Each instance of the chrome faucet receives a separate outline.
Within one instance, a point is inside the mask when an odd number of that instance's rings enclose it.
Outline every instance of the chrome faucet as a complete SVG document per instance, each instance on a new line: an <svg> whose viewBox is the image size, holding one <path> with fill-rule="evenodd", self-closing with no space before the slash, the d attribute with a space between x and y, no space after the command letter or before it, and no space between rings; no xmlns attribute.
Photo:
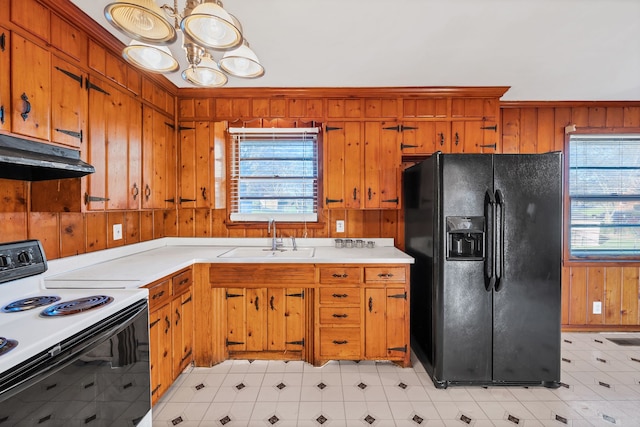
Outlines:
<svg viewBox="0 0 640 427"><path fill-rule="evenodd" d="M271 218L268 222L268 227L267 232L269 233L267 234L272 233L272 239L271 250L274 251L279 250L279 248L283 245L282 240L278 240L277 238L276 223L275 219Z"/></svg>

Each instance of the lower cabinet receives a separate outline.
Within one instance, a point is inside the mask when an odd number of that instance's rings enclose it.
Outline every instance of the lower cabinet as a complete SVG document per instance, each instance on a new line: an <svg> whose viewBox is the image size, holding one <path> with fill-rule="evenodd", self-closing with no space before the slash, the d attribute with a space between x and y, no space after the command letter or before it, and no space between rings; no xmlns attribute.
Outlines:
<svg viewBox="0 0 640 427"><path fill-rule="evenodd" d="M149 316L151 383L152 404L156 403L182 371L193 361L194 325L194 314L192 292L192 269L186 269L174 275L164 278L146 286L149 290Z"/></svg>

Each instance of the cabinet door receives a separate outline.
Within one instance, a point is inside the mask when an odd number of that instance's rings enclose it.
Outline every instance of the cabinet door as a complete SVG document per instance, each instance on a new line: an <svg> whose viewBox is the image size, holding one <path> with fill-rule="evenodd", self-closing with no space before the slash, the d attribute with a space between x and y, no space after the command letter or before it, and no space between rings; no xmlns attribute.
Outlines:
<svg viewBox="0 0 640 427"><path fill-rule="evenodd" d="M142 103L133 97L129 97L128 134L128 163L127 161L128 180L125 191L127 195L127 210L136 210L140 209L142 196L141 180L142 144Z"/></svg>
<svg viewBox="0 0 640 427"><path fill-rule="evenodd" d="M50 140L51 58L50 53L45 49L14 33L11 42L11 62L12 132L49 141Z"/></svg>
<svg viewBox="0 0 640 427"><path fill-rule="evenodd" d="M364 208L386 208L397 209L399 205L399 180L401 157L397 134L397 122L365 122L364 167Z"/></svg>
<svg viewBox="0 0 640 427"><path fill-rule="evenodd" d="M86 209L91 210L104 210L106 198L107 162L106 143L108 118L113 107L113 103L111 100L113 90L108 87L105 82L96 79L92 79L88 102L89 104L89 127L87 146L87 161L94 166L95 172L87 176L86 183L86 188L84 199Z"/></svg>
<svg viewBox="0 0 640 427"><path fill-rule="evenodd" d="M278 288L276 289L268 289L267 326L267 333L268 341L267 350L278 351L292 350L297 351L301 350L304 346L304 293L302 288Z"/></svg>
<svg viewBox="0 0 640 427"><path fill-rule="evenodd" d="M162 209L175 206L177 150L173 126L164 115L152 108L145 105L143 109L142 138L142 195L142 207Z"/></svg>
<svg viewBox="0 0 640 427"><path fill-rule="evenodd" d="M406 300L406 293L404 288L366 288L365 293L365 358L370 359L382 358L387 359L404 359L408 350L408 334L405 327L407 305Z"/></svg>
<svg viewBox="0 0 640 427"><path fill-rule="evenodd" d="M461 153L493 153L497 152L497 145L498 141L497 126L496 122L476 121L452 121L451 126L452 152Z"/></svg>
<svg viewBox="0 0 640 427"><path fill-rule="evenodd" d="M79 149L86 138L86 128L88 96L84 85L85 73L80 69L53 55L52 62L51 115L51 133L52 141Z"/></svg>
<svg viewBox="0 0 640 427"><path fill-rule="evenodd" d="M172 354L171 349L171 305L167 304L149 314L150 346L150 355L152 403L154 405L169 387L173 381L171 359Z"/></svg>
<svg viewBox="0 0 640 427"><path fill-rule="evenodd" d="M4 76L5 78L0 79L0 130L11 131L11 103L10 105L11 90L10 79L5 76L9 76L10 76L10 56L11 34L7 29L0 27L0 75Z"/></svg>
<svg viewBox="0 0 640 427"><path fill-rule="evenodd" d="M266 307L267 293L265 288L248 289L246 288L229 288L226 293L227 309L227 346L229 351L264 351L267 347L267 312Z"/></svg>
<svg viewBox="0 0 640 427"><path fill-rule="evenodd" d="M403 122L400 134L400 146L403 155L429 155L437 151L449 152L449 131L450 123L445 121L424 121L422 122Z"/></svg>
<svg viewBox="0 0 640 427"><path fill-rule="evenodd" d="M206 122L182 122L179 127L180 143L179 147L180 157L179 179L180 185L179 200L181 207L210 207L214 196L212 185L213 165L214 123Z"/></svg>
<svg viewBox="0 0 640 427"><path fill-rule="evenodd" d="M192 297L192 293L189 291L173 299L171 306L173 321L172 329L173 365L173 377L174 381L189 364L193 358L193 346L194 308Z"/></svg>
<svg viewBox="0 0 640 427"><path fill-rule="evenodd" d="M357 209L361 207L361 167L362 163L361 126L359 122L331 122L326 125L325 140L325 151L327 156L325 174L325 207L330 208Z"/></svg>

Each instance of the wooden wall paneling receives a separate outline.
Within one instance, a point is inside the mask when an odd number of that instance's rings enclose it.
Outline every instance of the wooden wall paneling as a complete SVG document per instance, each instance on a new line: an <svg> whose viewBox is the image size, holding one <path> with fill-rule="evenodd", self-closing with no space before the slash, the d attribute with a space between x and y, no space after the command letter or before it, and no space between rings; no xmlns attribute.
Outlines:
<svg viewBox="0 0 640 427"><path fill-rule="evenodd" d="M0 212L26 212L27 206L28 184L24 181L11 180L7 179L0 179L0 202Z"/></svg>
<svg viewBox="0 0 640 427"><path fill-rule="evenodd" d="M252 101L252 117L271 117L270 108L270 102L269 98L253 98Z"/></svg>
<svg viewBox="0 0 640 427"><path fill-rule="evenodd" d="M595 324L603 324L604 322L605 299L604 284L604 269L601 267L587 267L587 302L586 306L587 310L587 323L592 325ZM594 313L593 306L594 302L600 302L601 306L601 313L599 314Z"/></svg>
<svg viewBox="0 0 640 427"><path fill-rule="evenodd" d="M393 118L395 119L399 117L398 112L398 99L378 99L372 98L370 99L365 99L364 104L365 117L370 118Z"/></svg>
<svg viewBox="0 0 640 427"><path fill-rule="evenodd" d="M26 212L0 212L0 224L2 224L3 229L2 234L0 237L0 241L6 242L28 239L28 234L27 230L28 218Z"/></svg>
<svg viewBox="0 0 640 427"><path fill-rule="evenodd" d="M88 46L88 66L92 69L103 75L106 75L106 50L100 45L93 40L89 39Z"/></svg>
<svg viewBox="0 0 640 427"><path fill-rule="evenodd" d="M140 227L139 234L141 242L152 240L154 237L154 211L150 210L140 211Z"/></svg>
<svg viewBox="0 0 640 427"><path fill-rule="evenodd" d="M623 112L624 110L624 127L640 127L640 107L634 107L630 106L628 107L624 107Z"/></svg>
<svg viewBox="0 0 640 427"><path fill-rule="evenodd" d="M183 208L177 210L178 224L178 236L183 237L194 237L195 233L194 220L195 222L195 213L193 208Z"/></svg>
<svg viewBox="0 0 640 427"><path fill-rule="evenodd" d="M81 188L82 184L81 178L66 178L68 179L37 181L30 183L30 191L31 212L80 212L82 208Z"/></svg>
<svg viewBox="0 0 640 427"><path fill-rule="evenodd" d="M213 295L214 291L211 287L209 275L209 268L208 264L195 264L193 267L193 288L194 310L197 315L197 320L194 324L194 359L196 366L209 367L214 363L212 353L214 346L215 331L220 328L214 328L214 325L224 325L224 321L215 322L217 312L214 308L214 300ZM224 295L221 299L224 301Z"/></svg>
<svg viewBox="0 0 640 427"><path fill-rule="evenodd" d="M537 153L543 153L555 151L555 144L554 113L553 109L545 108L539 108L537 111L538 118L537 123L537 136L536 147Z"/></svg>
<svg viewBox="0 0 640 427"><path fill-rule="evenodd" d="M501 128L502 130L502 153L518 153L520 140L520 109L514 108L507 108L502 110L501 118L502 122Z"/></svg>
<svg viewBox="0 0 640 427"><path fill-rule="evenodd" d="M587 316L587 311L586 307L587 303L587 267L571 267L570 270L569 284L570 288L570 298L568 302L569 310L569 324L574 325L582 325L586 324Z"/></svg>
<svg viewBox="0 0 640 427"><path fill-rule="evenodd" d="M306 116L306 99L289 99L287 105L288 103L288 116L297 118Z"/></svg>
<svg viewBox="0 0 640 427"><path fill-rule="evenodd" d="M50 10L45 6L34 0L11 0L10 11L10 18L13 23L28 31L32 34L47 42L50 42Z"/></svg>
<svg viewBox="0 0 640 427"><path fill-rule="evenodd" d="M87 252L85 241L85 219L84 214L77 212L72 213L66 212L59 213L60 235L60 256L63 257L78 255Z"/></svg>
<svg viewBox="0 0 640 427"><path fill-rule="evenodd" d="M226 226L226 209L214 209L211 211L212 233L212 237L229 237L228 230Z"/></svg>
<svg viewBox="0 0 640 427"><path fill-rule="evenodd" d="M86 226L86 252L92 252L105 249L108 247L107 242L107 216L106 212L94 212L85 214Z"/></svg>
<svg viewBox="0 0 640 427"><path fill-rule="evenodd" d="M365 232L364 228L365 224L364 225L365 210L347 210L345 219L345 233L338 237L349 238L356 238L362 236ZM332 226L335 231L335 220L332 225Z"/></svg>
<svg viewBox="0 0 640 427"><path fill-rule="evenodd" d="M251 114L251 107L250 109L251 101L249 98L237 98L232 100L232 107L231 111L232 117L241 118L248 118L252 117Z"/></svg>
<svg viewBox="0 0 640 427"><path fill-rule="evenodd" d="M178 224L177 209L169 209L164 211L163 217L164 221L164 231L166 237L174 237L178 236Z"/></svg>
<svg viewBox="0 0 640 427"><path fill-rule="evenodd" d="M193 118L196 116L195 111L195 104L196 100L192 98L185 99L178 99L178 119L183 120Z"/></svg>
<svg viewBox="0 0 640 427"><path fill-rule="evenodd" d="M139 70L133 67L129 66L127 68L127 80L126 87L135 95L141 95L141 76Z"/></svg>
<svg viewBox="0 0 640 427"><path fill-rule="evenodd" d="M217 120L224 120L231 119L233 120L237 118L233 116L232 109L232 99L228 98L216 98L214 101L215 105L214 112L214 118Z"/></svg>
<svg viewBox="0 0 640 427"><path fill-rule="evenodd" d="M607 108L603 107L588 107L588 123L589 127L604 127L606 123Z"/></svg>
<svg viewBox="0 0 640 427"><path fill-rule="evenodd" d="M153 210L153 239L165 237L166 233L165 232L165 218L163 210Z"/></svg>
<svg viewBox="0 0 640 427"><path fill-rule="evenodd" d="M128 168L136 166L129 164L129 131L132 127L128 120L123 119L139 113L129 101L130 97L125 93L119 90L113 90L110 99L110 108L107 119L106 144L104 151L106 158L106 187L103 191L107 196L106 208L112 210L128 209L130 194L128 175ZM133 118L134 123L138 124L138 118Z"/></svg>
<svg viewBox="0 0 640 427"><path fill-rule="evenodd" d="M78 29L53 12L51 15L51 45L77 61L84 63L87 53L87 36L85 32Z"/></svg>
<svg viewBox="0 0 640 427"><path fill-rule="evenodd" d="M380 210L380 232L379 237L386 238L394 238L397 244L403 244L404 240L404 223L400 219L403 215L403 210L396 211L392 210Z"/></svg>
<svg viewBox="0 0 640 427"><path fill-rule="evenodd" d="M639 302L640 284L639 275L640 267L637 266L623 267L622 286L621 325L640 325L640 315Z"/></svg>
<svg viewBox="0 0 640 427"><path fill-rule="evenodd" d="M603 307L604 323L610 325L619 325L621 322L621 302L622 280L622 267L606 267L604 271L604 296Z"/></svg>
<svg viewBox="0 0 640 427"><path fill-rule="evenodd" d="M449 116L448 98L434 98L412 99L407 99L405 98L402 103L403 107L403 117L438 118L444 118Z"/></svg>
<svg viewBox="0 0 640 427"><path fill-rule="evenodd" d="M213 187L212 192L213 202L211 207L215 209L222 209L226 207L227 185L226 160L226 134L227 122L215 122L213 126Z"/></svg>
<svg viewBox="0 0 640 427"><path fill-rule="evenodd" d="M570 321L570 305L571 297L570 276L570 267L563 266L561 272L561 302L562 300L561 309L561 325L568 325Z"/></svg>
<svg viewBox="0 0 640 427"><path fill-rule="evenodd" d="M212 226L211 222L212 216L210 209L195 209L194 232L194 237L213 237L212 232Z"/></svg>
<svg viewBox="0 0 640 427"><path fill-rule="evenodd" d="M363 101L359 98L354 99L326 99L327 107L327 112L326 116L329 118L361 118L363 114Z"/></svg>
<svg viewBox="0 0 640 427"><path fill-rule="evenodd" d="M571 107L571 123L576 125L578 128L583 127L589 127L589 108L584 106L579 106L577 107Z"/></svg>
<svg viewBox="0 0 640 427"><path fill-rule="evenodd" d="M537 133L538 127L537 109L533 108L522 108L520 118L521 122L520 126L521 134L519 153L537 153L537 143L538 137Z"/></svg>
<svg viewBox="0 0 640 427"><path fill-rule="evenodd" d="M121 86L126 87L127 83L127 66L125 62L121 60L119 55L117 56L111 52L107 52L106 57L106 77L110 79L115 82Z"/></svg>
<svg viewBox="0 0 640 427"><path fill-rule="evenodd" d="M132 244L137 243L141 241L141 226L140 211L125 211L124 214L123 235L125 244Z"/></svg>
<svg viewBox="0 0 640 427"><path fill-rule="evenodd" d="M40 240L47 259L53 259L60 258L60 227L58 214L53 212L33 212L29 214L28 237L30 239L36 239Z"/></svg>
<svg viewBox="0 0 640 427"><path fill-rule="evenodd" d="M368 211L363 211L361 228L361 232L357 235L354 235L354 237L372 238L381 236L382 214L383 211L379 210L366 210Z"/></svg>
<svg viewBox="0 0 640 427"><path fill-rule="evenodd" d="M617 128L624 127L624 111L622 107L607 107L606 110L606 122L605 126L611 128Z"/></svg>
<svg viewBox="0 0 640 427"><path fill-rule="evenodd" d="M110 248L123 246L125 243L125 239L124 234L126 229L124 212L107 212L107 246ZM122 238L117 240L114 239L113 227L117 224L120 224L122 228Z"/></svg>
<svg viewBox="0 0 640 427"><path fill-rule="evenodd" d="M571 109L567 107L560 108L554 108L554 127L555 131L554 146L554 151L560 151L564 152L565 146L565 133L564 131L565 127L571 123Z"/></svg>

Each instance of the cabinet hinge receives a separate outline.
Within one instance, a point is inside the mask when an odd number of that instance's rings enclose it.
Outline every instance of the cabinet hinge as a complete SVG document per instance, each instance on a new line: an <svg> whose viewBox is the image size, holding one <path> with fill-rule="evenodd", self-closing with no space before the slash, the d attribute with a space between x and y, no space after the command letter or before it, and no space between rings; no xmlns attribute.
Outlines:
<svg viewBox="0 0 640 427"><path fill-rule="evenodd" d="M285 344L297 345L304 346L305 344L305 342L304 337L302 340L298 341L285 342Z"/></svg>
<svg viewBox="0 0 640 427"><path fill-rule="evenodd" d="M4 106L0 106L0 123L3 124L5 123L5 117L4 110Z"/></svg>
<svg viewBox="0 0 640 427"><path fill-rule="evenodd" d="M389 199L381 200L381 202L394 203L398 204L399 202L399 198L395 198L393 199Z"/></svg>
<svg viewBox="0 0 640 427"><path fill-rule="evenodd" d="M327 203L325 204L335 203L339 203L343 202L343 199L334 199L326 198L325 202Z"/></svg>
<svg viewBox="0 0 640 427"><path fill-rule="evenodd" d="M386 349L389 351L394 351L407 352L407 347L406 345L402 347L393 347Z"/></svg>
<svg viewBox="0 0 640 427"><path fill-rule="evenodd" d="M407 299L407 294L405 291L404 293L398 294L389 295L386 297L391 298L396 298Z"/></svg>
<svg viewBox="0 0 640 427"><path fill-rule="evenodd" d="M417 145L413 145L401 143L400 145L401 149L402 150L406 148L416 148L419 146Z"/></svg>
<svg viewBox="0 0 640 427"><path fill-rule="evenodd" d="M192 351L193 350L189 350L185 355L186 356L182 357L181 362L183 362L190 357L191 357Z"/></svg>
<svg viewBox="0 0 640 427"><path fill-rule="evenodd" d="M414 130L417 128L415 127L405 126L401 124L398 124L400 125L389 127L385 127L382 129L387 130L394 130L398 132L402 132L406 130Z"/></svg>
<svg viewBox="0 0 640 427"><path fill-rule="evenodd" d="M110 93L100 87L96 85L91 82L90 81L88 77L85 77L85 83L86 89L87 91L92 90L92 89L107 95L110 96Z"/></svg>
<svg viewBox="0 0 640 427"><path fill-rule="evenodd" d="M160 322L160 319L157 319L149 325L149 327L150 329L156 325Z"/></svg>
<svg viewBox="0 0 640 427"><path fill-rule="evenodd" d="M153 395L160 389L162 385L160 383L157 387L152 390L151 395Z"/></svg>
<svg viewBox="0 0 640 427"><path fill-rule="evenodd" d="M487 148L491 148L495 149L497 148L497 144L495 143L493 144L489 144L481 145L478 147Z"/></svg>
<svg viewBox="0 0 640 427"><path fill-rule="evenodd" d="M175 203L175 198L172 198L168 199L163 200L168 203Z"/></svg>
<svg viewBox="0 0 640 427"><path fill-rule="evenodd" d="M188 130L192 130L196 129L194 127L180 126L178 127L178 131Z"/></svg>
<svg viewBox="0 0 640 427"><path fill-rule="evenodd" d="M5 33L2 33L0 36L0 49L1 51L5 51L6 42L6 38Z"/></svg>
<svg viewBox="0 0 640 427"><path fill-rule="evenodd" d="M108 198L96 196L92 196L87 193L85 193L84 198L84 203L87 204L90 202L96 202L109 201L110 199Z"/></svg>
<svg viewBox="0 0 640 427"><path fill-rule="evenodd" d="M286 296L295 297L303 298L304 300L305 295L303 290L301 293L287 294L285 294Z"/></svg>
<svg viewBox="0 0 640 427"><path fill-rule="evenodd" d="M179 202L179 203L190 202L194 202L197 200L195 199L188 199L180 197Z"/></svg>
<svg viewBox="0 0 640 427"><path fill-rule="evenodd" d="M181 305L184 305L192 301L192 296L190 295L187 299L182 302Z"/></svg>
<svg viewBox="0 0 640 427"><path fill-rule="evenodd" d="M74 74L69 71L56 66L55 68L59 71L76 81L77 81L82 89L83 86L83 77L79 75Z"/></svg>
<svg viewBox="0 0 640 427"><path fill-rule="evenodd" d="M338 127L326 126L325 129L326 132L336 130L341 130L344 128Z"/></svg>
<svg viewBox="0 0 640 427"><path fill-rule="evenodd" d="M68 135L75 138L79 139L80 142L83 142L83 135L82 130L78 132L73 131L64 129L55 128L55 131Z"/></svg>
<svg viewBox="0 0 640 427"><path fill-rule="evenodd" d="M486 130L492 130L496 132L497 132L497 123L496 125L490 126L484 126L479 129Z"/></svg>
<svg viewBox="0 0 640 427"><path fill-rule="evenodd" d="M238 297L242 297L245 295L241 294L234 294L226 292L225 297L226 299Z"/></svg>
<svg viewBox="0 0 640 427"><path fill-rule="evenodd" d="M235 345L243 345L244 343L245 342L241 342L231 341L228 339L226 339L226 346Z"/></svg>
<svg viewBox="0 0 640 427"><path fill-rule="evenodd" d="M175 130L175 125L171 123L167 122L165 122L165 125Z"/></svg>

